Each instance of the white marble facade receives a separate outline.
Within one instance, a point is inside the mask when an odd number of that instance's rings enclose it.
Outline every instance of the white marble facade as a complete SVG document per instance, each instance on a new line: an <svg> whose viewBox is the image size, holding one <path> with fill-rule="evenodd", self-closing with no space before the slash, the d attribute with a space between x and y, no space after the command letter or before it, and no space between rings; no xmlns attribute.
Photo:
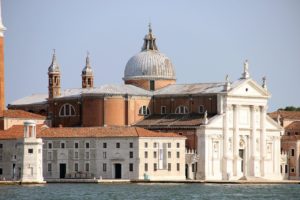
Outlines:
<svg viewBox="0 0 300 200"><path fill-rule="evenodd" d="M224 93L218 94L218 114L208 120L206 124L200 127L197 134L198 138L198 147L199 157L197 178L207 180L232 180L256 178L270 179L274 179L278 180L282 178L280 174L280 138L283 128L266 115L268 99L270 95L266 89L258 84L250 78L242 78L226 87Z"/></svg>

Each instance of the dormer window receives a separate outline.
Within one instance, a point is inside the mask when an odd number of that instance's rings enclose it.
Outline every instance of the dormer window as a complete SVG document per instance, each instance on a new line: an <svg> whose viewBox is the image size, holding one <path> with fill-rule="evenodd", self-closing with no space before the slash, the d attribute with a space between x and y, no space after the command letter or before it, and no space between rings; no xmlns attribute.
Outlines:
<svg viewBox="0 0 300 200"><path fill-rule="evenodd" d="M60 109L59 115L60 117L75 116L75 109L72 105L67 103L68 104L64 104Z"/></svg>
<svg viewBox="0 0 300 200"><path fill-rule="evenodd" d="M178 106L175 111L175 114L187 114L189 112L187 107L185 106Z"/></svg>
<svg viewBox="0 0 300 200"><path fill-rule="evenodd" d="M150 114L150 111L148 107L144 105L139 109L139 115L142 115L146 116Z"/></svg>

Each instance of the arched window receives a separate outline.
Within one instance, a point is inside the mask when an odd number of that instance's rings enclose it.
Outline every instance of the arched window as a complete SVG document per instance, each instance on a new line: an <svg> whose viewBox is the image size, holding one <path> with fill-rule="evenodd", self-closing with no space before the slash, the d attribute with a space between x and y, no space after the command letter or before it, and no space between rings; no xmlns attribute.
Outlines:
<svg viewBox="0 0 300 200"><path fill-rule="evenodd" d="M139 113L141 115L142 115L146 116L150 114L150 111L148 107L144 105L141 107L140 106Z"/></svg>
<svg viewBox="0 0 300 200"><path fill-rule="evenodd" d="M63 105L60 109L59 116L62 117L71 116L75 116L75 108L70 104L67 103Z"/></svg>
<svg viewBox="0 0 300 200"><path fill-rule="evenodd" d="M178 106L175 111L175 114L187 114L189 112L187 107L185 106L181 106L183 105L179 106Z"/></svg>

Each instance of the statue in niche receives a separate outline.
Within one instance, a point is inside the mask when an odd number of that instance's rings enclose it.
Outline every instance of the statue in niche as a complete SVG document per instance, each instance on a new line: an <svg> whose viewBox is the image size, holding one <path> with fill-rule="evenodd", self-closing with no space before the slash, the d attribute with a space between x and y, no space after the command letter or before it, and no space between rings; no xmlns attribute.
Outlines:
<svg viewBox="0 0 300 200"><path fill-rule="evenodd" d="M214 142L213 145L214 152L217 153L218 151L218 145L219 147L218 142Z"/></svg>
<svg viewBox="0 0 300 200"><path fill-rule="evenodd" d="M240 139L239 145L241 149L243 149L245 145L245 143L243 139Z"/></svg>

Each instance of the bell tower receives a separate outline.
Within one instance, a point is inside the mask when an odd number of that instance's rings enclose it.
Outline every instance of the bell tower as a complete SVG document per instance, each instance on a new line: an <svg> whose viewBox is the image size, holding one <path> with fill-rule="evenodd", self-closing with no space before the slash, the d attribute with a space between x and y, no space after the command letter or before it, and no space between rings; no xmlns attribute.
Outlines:
<svg viewBox="0 0 300 200"><path fill-rule="evenodd" d="M60 81L60 71L58 63L57 63L55 50L54 50L51 64L48 69L48 80L49 78L48 87L48 91L49 99L52 99L58 96L60 96L60 88L61 90Z"/></svg>
<svg viewBox="0 0 300 200"><path fill-rule="evenodd" d="M1 12L2 8L1 4L1 0L0 1L0 114L1 116L4 109L5 111L5 88L4 71L4 32L6 29L2 23L2 14Z"/></svg>
<svg viewBox="0 0 300 200"><path fill-rule="evenodd" d="M90 64L89 53L87 53L86 62L86 64L83 70L82 71L82 88L93 88L94 86L94 77L92 69Z"/></svg>

